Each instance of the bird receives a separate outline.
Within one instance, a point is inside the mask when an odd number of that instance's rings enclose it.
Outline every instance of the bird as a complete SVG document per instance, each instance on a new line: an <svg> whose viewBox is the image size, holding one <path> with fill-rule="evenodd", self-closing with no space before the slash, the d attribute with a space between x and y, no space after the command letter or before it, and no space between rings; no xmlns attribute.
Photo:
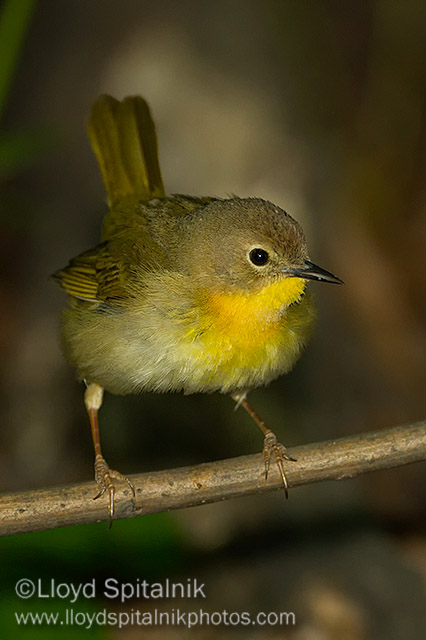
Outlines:
<svg viewBox="0 0 426 640"><path fill-rule="evenodd" d="M264 434L263 454L266 480L272 459L277 463L287 497L288 483L284 461L294 460L246 399L248 392L290 371L306 346L316 314L313 298L307 289L308 281L342 284L341 279L310 261L305 236L300 224L282 208L259 197L166 195L160 170L156 129L147 101L140 96L128 96L121 101L104 94L93 103L86 128L105 185L109 209L103 221L100 243L74 258L51 276L67 292L69 303L62 313L61 332L64 355L86 386L84 400L91 427L95 454L95 479L99 489L95 499L108 492L110 524L115 514L116 481L126 482L135 500L135 489L130 479L108 465L101 449L98 415L105 391L123 395L142 392L225 393L246 410Z"/></svg>

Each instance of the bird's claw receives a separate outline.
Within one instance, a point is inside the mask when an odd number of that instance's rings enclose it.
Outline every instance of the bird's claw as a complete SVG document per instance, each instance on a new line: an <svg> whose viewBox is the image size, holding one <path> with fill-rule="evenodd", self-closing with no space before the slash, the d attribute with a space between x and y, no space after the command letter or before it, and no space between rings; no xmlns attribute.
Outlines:
<svg viewBox="0 0 426 640"><path fill-rule="evenodd" d="M286 498L288 498L288 483L283 462L284 460L295 461L288 453L286 447L277 441L275 434L271 431L270 431L265 435L263 452L265 467L265 480L267 480L269 472L271 457L273 456L278 467L281 477L285 492Z"/></svg>
<svg viewBox="0 0 426 640"><path fill-rule="evenodd" d="M136 497L135 488L131 481L125 476L119 472L111 469L105 460L102 455L97 455L95 459L95 479L100 491L93 499L95 500L101 497L108 489L109 497L109 504L110 526L111 529L113 517L115 512L115 491L114 480L125 481L128 485L134 498Z"/></svg>

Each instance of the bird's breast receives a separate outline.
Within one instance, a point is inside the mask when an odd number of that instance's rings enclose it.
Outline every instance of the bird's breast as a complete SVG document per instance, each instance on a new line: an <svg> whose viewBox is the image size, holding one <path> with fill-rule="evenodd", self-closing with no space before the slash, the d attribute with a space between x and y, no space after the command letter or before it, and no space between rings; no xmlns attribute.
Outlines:
<svg viewBox="0 0 426 640"><path fill-rule="evenodd" d="M279 375L291 369L306 341L313 316L310 298L304 298L305 281L297 278L287 278L274 283L255 293L250 294L207 292L200 293L195 303L193 312L187 319L187 329L181 346L196 360L201 384L208 388L218 388L225 392L244 387L252 387L266 384Z"/></svg>

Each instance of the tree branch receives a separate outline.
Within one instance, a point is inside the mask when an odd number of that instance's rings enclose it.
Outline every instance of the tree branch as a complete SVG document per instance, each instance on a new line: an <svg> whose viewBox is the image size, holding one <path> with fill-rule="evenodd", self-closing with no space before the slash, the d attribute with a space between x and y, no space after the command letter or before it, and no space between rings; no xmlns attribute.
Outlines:
<svg viewBox="0 0 426 640"><path fill-rule="evenodd" d="M136 500L133 501L126 483L117 486L116 507L116 518L128 518L146 514L199 505L250 494L280 489L282 484L276 464L271 464L269 477L265 483L262 454L252 455L176 469L135 475L131 477L136 490ZM290 487L327 480L340 480L350 478L366 472L390 468L426 459L426 420L415 424L366 433L337 440L300 446L290 449L290 453L298 462L286 462L286 472ZM105 520L108 520L107 497L92 500L97 491L94 482L43 489L0 496L0 535L8 535Z"/></svg>

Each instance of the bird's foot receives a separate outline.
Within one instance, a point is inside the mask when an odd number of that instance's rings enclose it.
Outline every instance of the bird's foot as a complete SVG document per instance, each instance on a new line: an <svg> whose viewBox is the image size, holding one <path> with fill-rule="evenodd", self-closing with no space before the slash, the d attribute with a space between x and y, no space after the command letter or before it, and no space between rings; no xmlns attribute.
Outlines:
<svg viewBox="0 0 426 640"><path fill-rule="evenodd" d="M105 460L102 455L96 455L94 467L95 469L95 479L100 491L93 499L95 500L99 498L107 491L109 495L110 528L112 526L112 522L115 511L115 489L114 480L124 481L128 484L134 499L136 496L134 486L130 480L119 472L111 469Z"/></svg>
<svg viewBox="0 0 426 640"><path fill-rule="evenodd" d="M284 460L295 461L295 459L290 456L285 446L278 442L276 436L272 431L268 430L265 436L264 441L263 453L265 466L265 480L267 480L269 471L271 459L273 456L278 467L284 487L286 498L288 498L288 483L286 474L284 468Z"/></svg>

